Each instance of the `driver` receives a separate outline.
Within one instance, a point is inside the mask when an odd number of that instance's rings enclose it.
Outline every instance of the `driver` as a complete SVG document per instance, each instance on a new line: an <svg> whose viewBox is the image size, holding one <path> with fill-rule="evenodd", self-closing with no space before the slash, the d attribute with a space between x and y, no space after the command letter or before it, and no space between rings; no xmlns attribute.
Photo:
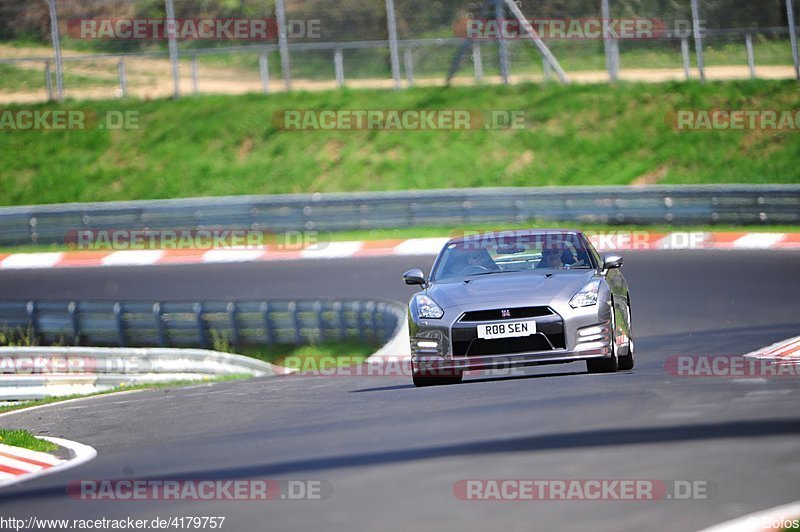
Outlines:
<svg viewBox="0 0 800 532"><path fill-rule="evenodd" d="M537 264L536 268L545 268L554 269L563 268L567 264L575 262L571 255L572 255L563 242L549 242L544 245L542 249L542 260Z"/></svg>
<svg viewBox="0 0 800 532"><path fill-rule="evenodd" d="M466 264L462 267L462 271L469 269L473 270L482 269L494 271L499 270L498 266L492 259L488 252L484 249L474 250L466 252Z"/></svg>

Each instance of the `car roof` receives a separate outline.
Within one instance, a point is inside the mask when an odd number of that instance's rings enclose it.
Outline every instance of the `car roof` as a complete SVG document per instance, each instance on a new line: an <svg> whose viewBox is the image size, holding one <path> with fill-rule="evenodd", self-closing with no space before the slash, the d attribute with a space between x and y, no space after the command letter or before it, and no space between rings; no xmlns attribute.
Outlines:
<svg viewBox="0 0 800 532"><path fill-rule="evenodd" d="M515 236L535 236L558 235L572 236L573 235L579 236L583 234L582 231L571 229L562 229L555 228L551 229L513 229L496 231L492 231L467 235L451 239L446 244L457 244L462 243L468 240L482 239L483 238L487 239L498 238L502 236L508 236L511 234Z"/></svg>

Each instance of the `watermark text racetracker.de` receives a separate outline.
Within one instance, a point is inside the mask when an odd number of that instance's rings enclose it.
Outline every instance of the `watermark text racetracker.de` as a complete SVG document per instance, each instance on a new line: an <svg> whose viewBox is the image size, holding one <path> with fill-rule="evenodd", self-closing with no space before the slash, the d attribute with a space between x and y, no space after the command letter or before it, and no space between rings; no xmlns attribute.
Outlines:
<svg viewBox="0 0 800 532"><path fill-rule="evenodd" d="M711 377L734 378L769 378L786 377L797 378L800 374L800 361L794 360L769 359L741 356L711 355L672 355L665 360L664 369L668 374L679 377L694 377L698 378Z"/></svg>
<svg viewBox="0 0 800 532"><path fill-rule="evenodd" d="M681 109L667 113L664 120L668 126L678 131L739 131L750 130L773 131L788 131L795 132L800 131L800 109Z"/></svg>
<svg viewBox="0 0 800 532"><path fill-rule="evenodd" d="M69 247L81 250L173 249L259 249L269 246L273 249L281 251L296 251L308 249L321 249L326 245L317 231L304 231L292 230L276 233L264 230L209 228L203 229L77 229L67 231L63 240Z"/></svg>
<svg viewBox="0 0 800 532"><path fill-rule="evenodd" d="M70 20L67 25L68 33L73 39L94 40L162 40L172 37L181 40L255 41L276 41L279 35L279 27L276 19L262 18L188 18L166 19L87 18ZM286 21L285 30L288 39L318 39L322 37L322 21L317 19L291 19Z"/></svg>
<svg viewBox="0 0 800 532"><path fill-rule="evenodd" d="M465 479L456 481L453 486L453 494L457 499L465 501L620 501L643 502L674 500L709 500L715 498L718 492L718 488L715 482L704 479L678 479L668 480L646 479L518 479Z"/></svg>
<svg viewBox="0 0 800 532"><path fill-rule="evenodd" d="M346 131L378 130L383 131L419 131L518 130L526 128L526 113L522 110L479 110L457 109L351 109L330 110L309 109L289 109L274 112L272 116L272 124L276 129L292 131L325 131L329 130Z"/></svg>
<svg viewBox="0 0 800 532"><path fill-rule="evenodd" d="M333 486L330 481L319 479L199 479L189 480L167 479L104 479L102 480L82 480L70 482L67 486L67 494L70 498L81 501L283 501L320 501L329 499L333 494Z"/></svg>
<svg viewBox="0 0 800 532"><path fill-rule="evenodd" d="M135 130L140 129L140 112L135 110L106 110L102 111L87 109L58 109L54 110L38 109L6 109L0 108L0 131L77 131L100 130Z"/></svg>

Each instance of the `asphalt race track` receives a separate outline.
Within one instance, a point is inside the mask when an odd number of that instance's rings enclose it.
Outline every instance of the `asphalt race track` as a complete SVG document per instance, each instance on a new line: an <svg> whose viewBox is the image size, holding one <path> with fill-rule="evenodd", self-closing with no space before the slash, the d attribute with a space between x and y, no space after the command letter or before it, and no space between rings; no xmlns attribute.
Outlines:
<svg viewBox="0 0 800 532"><path fill-rule="evenodd" d="M0 424L94 445L100 456L82 467L0 492L0 515L8 517L91 518L226 516L223 530L695 530L755 511L800 499L800 385L796 378L691 378L672 375L663 367L669 355L739 355L800 333L800 253L774 251L666 252L626 253L624 271L630 285L637 347L637 369L608 375L587 375L583 363L531 369L526 376L496 379L468 377L462 385L416 389L403 377L285 377L108 396L1 417ZM432 256L272 263L1 272L0 291L4 299L52 298L193 299L319 297L382 297L405 301L414 290L401 284L401 273L412 266L430 267ZM92 502L70 499L64 487L73 480L115 478L180 479L320 479L333 487L329 499L318 501L141 501ZM452 488L460 479L643 479L707 481L708 499L629 501L469 501L456 498Z"/></svg>

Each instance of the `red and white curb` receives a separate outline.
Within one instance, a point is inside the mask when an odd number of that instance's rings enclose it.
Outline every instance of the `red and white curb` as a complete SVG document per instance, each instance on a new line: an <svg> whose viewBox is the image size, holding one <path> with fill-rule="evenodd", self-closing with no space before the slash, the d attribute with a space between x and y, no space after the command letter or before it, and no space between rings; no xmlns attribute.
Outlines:
<svg viewBox="0 0 800 532"><path fill-rule="evenodd" d="M95 449L89 446L61 438L41 437L70 451L71 458L65 460L46 453L33 451L17 447L0 444L0 488L43 476L60 472L80 465L87 462L96 457L97 453Z"/></svg>
<svg viewBox="0 0 800 532"><path fill-rule="evenodd" d="M768 530L790 530L800 528L800 501L798 501L751 514L704 529L700 532L758 532Z"/></svg>
<svg viewBox="0 0 800 532"><path fill-rule="evenodd" d="M312 245L301 249L288 250L275 246L266 246L237 248L193 249L158 249L103 251L78 251L0 254L0 269L36 269L74 267L134 266L174 264L221 263L392 256L437 255L449 238L416 238L402 240L332 242ZM655 233L644 231L621 231L590 235L590 239L598 250L608 252L612 251L714 249L730 250L777 249L800 249L800 233L683 232Z"/></svg>
<svg viewBox="0 0 800 532"><path fill-rule="evenodd" d="M777 362L795 362L800 361L800 335L771 345L745 355L743 356L751 358L768 359Z"/></svg>

